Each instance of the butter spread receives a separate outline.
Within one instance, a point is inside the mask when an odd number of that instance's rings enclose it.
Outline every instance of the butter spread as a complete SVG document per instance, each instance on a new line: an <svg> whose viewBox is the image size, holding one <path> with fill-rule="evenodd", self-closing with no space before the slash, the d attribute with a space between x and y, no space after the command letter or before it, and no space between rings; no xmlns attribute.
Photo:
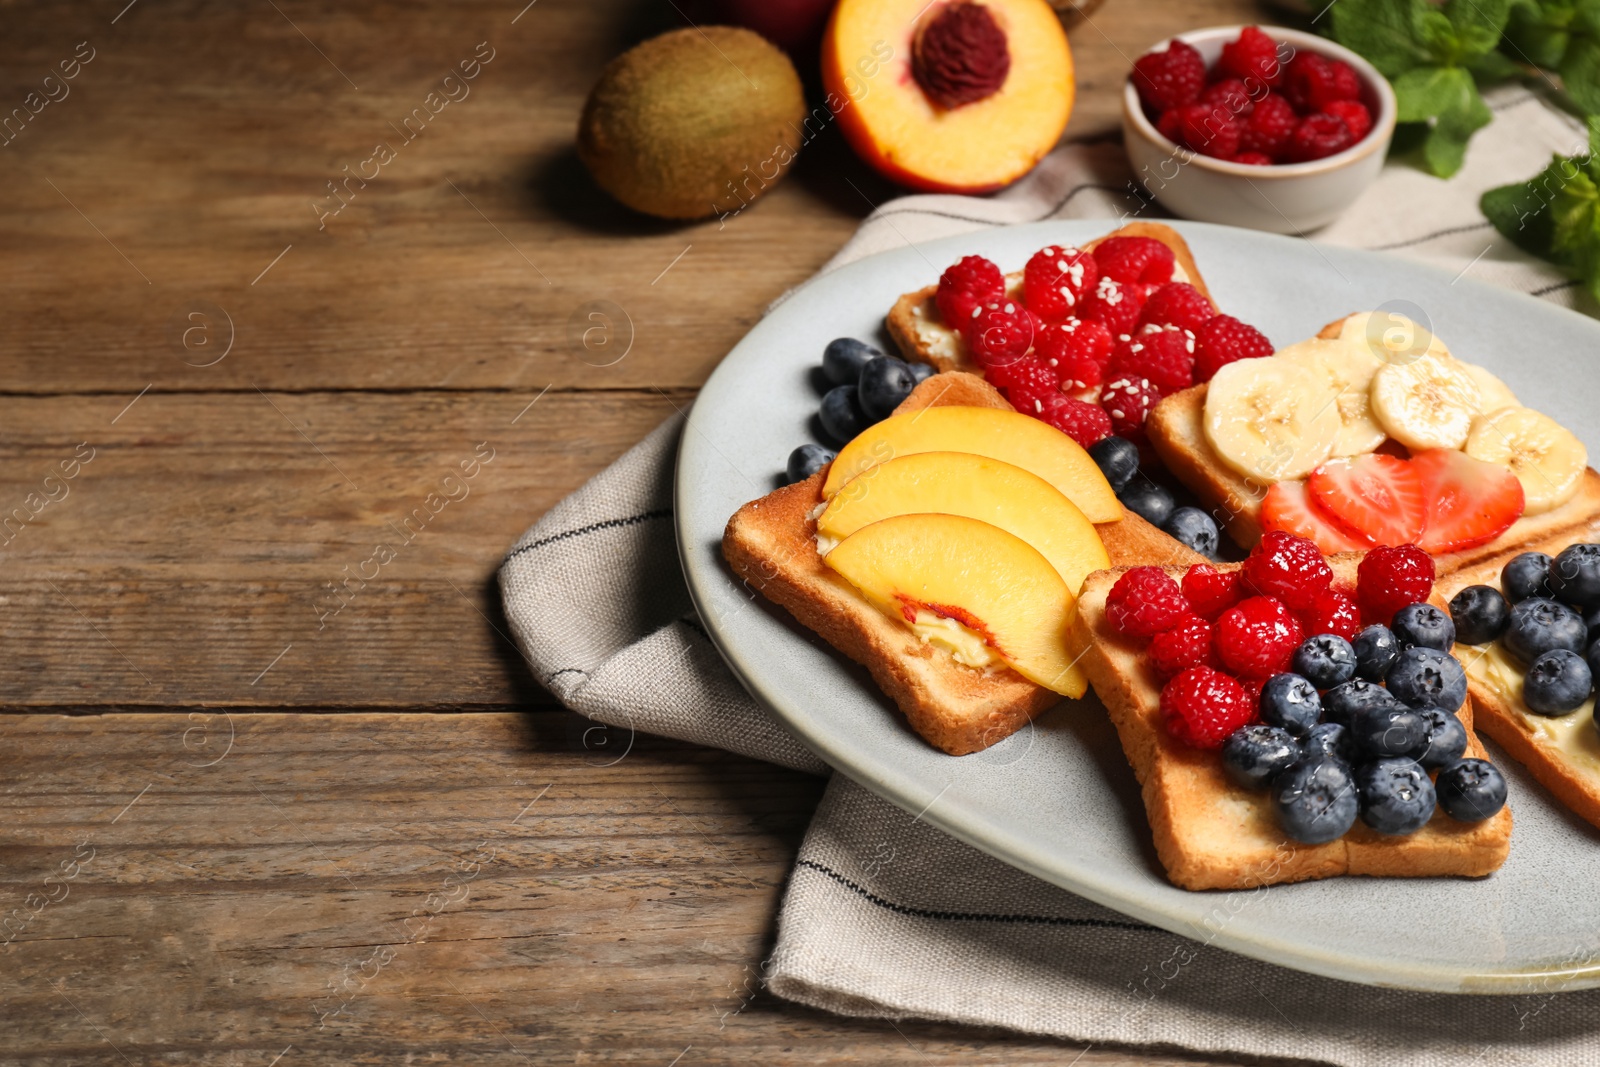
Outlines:
<svg viewBox="0 0 1600 1067"><path fill-rule="evenodd" d="M920 609L910 627L923 642L945 650L960 664L979 669L1003 665L999 656L978 634L954 619L940 616L925 609Z"/></svg>
<svg viewBox="0 0 1600 1067"><path fill-rule="evenodd" d="M1596 776L1600 776L1600 738L1593 721L1595 701L1592 697L1574 710L1559 716L1542 716L1528 709L1522 696L1525 673L1521 665L1497 643L1489 646L1467 646L1462 657L1469 677L1490 689L1511 711L1514 719L1527 734L1543 744L1560 751L1572 765Z"/></svg>

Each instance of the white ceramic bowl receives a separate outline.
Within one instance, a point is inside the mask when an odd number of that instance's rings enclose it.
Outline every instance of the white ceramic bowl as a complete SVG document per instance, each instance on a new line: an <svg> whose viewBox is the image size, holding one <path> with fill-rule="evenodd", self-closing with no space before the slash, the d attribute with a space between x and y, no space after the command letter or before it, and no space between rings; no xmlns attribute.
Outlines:
<svg viewBox="0 0 1600 1067"><path fill-rule="evenodd" d="M1261 29L1279 43L1285 62L1294 51L1304 50L1348 63L1362 80L1362 100L1374 117L1369 135L1345 151L1311 162L1266 166L1233 163L1194 153L1177 145L1158 132L1146 116L1131 77L1124 84L1123 125L1126 150L1135 176L1164 207L1185 218L1282 233L1304 233L1330 223L1364 191L1382 167L1396 122L1396 101L1390 84L1361 56L1329 40L1304 32L1269 26ZM1242 25L1195 30L1177 36L1200 52L1208 68L1217 60L1224 44L1236 40ZM1157 52L1167 46L1164 40L1150 49Z"/></svg>

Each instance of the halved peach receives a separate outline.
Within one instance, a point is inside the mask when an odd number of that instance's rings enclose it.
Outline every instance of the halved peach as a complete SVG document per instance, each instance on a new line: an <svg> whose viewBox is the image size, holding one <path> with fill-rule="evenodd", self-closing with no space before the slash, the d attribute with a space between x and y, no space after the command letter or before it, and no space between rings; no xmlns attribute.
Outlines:
<svg viewBox="0 0 1600 1067"><path fill-rule="evenodd" d="M1101 471L1086 451L1069 436L1041 421L1008 409L955 406L939 406L892 416L867 429L843 448L831 465L822 493L829 500L845 485L873 468L901 456L930 452L963 452L997 459L1039 476L1067 497L1094 524L1121 520L1124 510ZM871 482L863 482L852 491L863 492Z"/></svg>
<svg viewBox="0 0 1600 1067"><path fill-rule="evenodd" d="M1055 145L1067 125L1074 98L1073 64L1066 33L1045 0L838 0L823 39L822 69L828 107L837 114L841 130L859 155L886 176L905 185L931 191L977 193L1002 188L1029 172Z"/></svg>
<svg viewBox="0 0 1600 1067"><path fill-rule="evenodd" d="M959 515L915 514L889 517L859 529L832 549L823 560L881 610L928 635L943 621L958 623L961 636L974 635L1008 666L1032 682L1067 696L1081 697L1088 681L1068 649L1068 629L1075 605L1075 596L1048 560L1020 538L988 523Z"/></svg>
<svg viewBox="0 0 1600 1067"><path fill-rule="evenodd" d="M839 542L866 526L886 518L907 514L934 513L964 516L986 522L1018 537L1043 554L1075 594L1089 572L1110 567L1109 556L1094 526L1072 502L1048 482L1020 468L991 458L956 452L928 452L897 458L863 473L861 492L853 491L849 485L834 496L818 520L819 542Z"/></svg>

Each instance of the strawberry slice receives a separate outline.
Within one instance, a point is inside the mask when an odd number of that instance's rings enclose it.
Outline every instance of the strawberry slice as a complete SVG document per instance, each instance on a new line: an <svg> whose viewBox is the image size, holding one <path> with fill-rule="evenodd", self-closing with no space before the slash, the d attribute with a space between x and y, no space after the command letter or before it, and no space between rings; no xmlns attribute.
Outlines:
<svg viewBox="0 0 1600 1067"><path fill-rule="evenodd" d="M1449 552L1484 544L1503 533L1524 513L1524 494L1520 481L1509 470L1451 449L1435 449L1417 453L1410 462L1423 488L1427 506L1426 529L1418 545L1428 552Z"/></svg>
<svg viewBox="0 0 1600 1067"><path fill-rule="evenodd" d="M1345 528L1342 523L1323 509L1311 494L1305 481L1287 480L1276 483L1269 488L1262 501L1261 519L1264 530L1278 530L1311 539L1324 554L1348 551L1361 551L1373 546L1372 542L1365 539L1358 533Z"/></svg>
<svg viewBox="0 0 1600 1067"><path fill-rule="evenodd" d="M1371 453L1351 458L1329 460L1312 472L1307 484L1312 496L1328 513L1376 544L1397 545L1416 542L1422 534L1427 517L1427 500L1420 481L1409 461L1381 453Z"/></svg>

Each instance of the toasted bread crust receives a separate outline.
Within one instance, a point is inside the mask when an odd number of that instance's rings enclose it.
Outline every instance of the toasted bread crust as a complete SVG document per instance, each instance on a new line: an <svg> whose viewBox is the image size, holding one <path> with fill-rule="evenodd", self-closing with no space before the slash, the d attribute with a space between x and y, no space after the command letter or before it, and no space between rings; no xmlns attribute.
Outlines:
<svg viewBox="0 0 1600 1067"><path fill-rule="evenodd" d="M1480 824L1459 823L1439 811L1416 835L1385 837L1359 822L1341 839L1320 845L1301 845L1284 836L1265 792L1248 792L1228 780L1216 753L1199 751L1174 740L1161 723L1157 682L1146 664L1143 647L1114 633L1104 619L1105 598L1124 568L1090 574L1080 596L1073 631L1074 647L1094 689L1107 708L1140 785L1158 856L1173 883L1185 889L1240 889L1349 874L1396 877L1448 875L1481 876L1496 870L1508 855L1512 818L1509 808ZM1468 731L1468 753L1481 757L1485 754L1474 733L1471 706L1462 709L1461 718ZM1334 558L1335 571L1345 582L1353 581L1356 556ZM1178 578L1182 568L1168 568Z"/></svg>
<svg viewBox="0 0 1600 1067"><path fill-rule="evenodd" d="M944 327L933 299L938 286L931 285L922 289L902 295L892 307L886 319L887 330L905 359L931 364L941 372L958 371L981 373L961 340L945 333L936 344L920 326L927 324ZM1151 222L1134 222L1085 244L1082 249L1090 251L1108 238L1122 236L1144 236L1160 241L1173 251L1175 262L1193 286L1215 305L1186 241L1176 230L1164 224ZM1008 292L1014 292L1020 285L1020 271L1007 276Z"/></svg>
<svg viewBox="0 0 1600 1067"><path fill-rule="evenodd" d="M826 468L808 480L788 486L741 507L729 521L723 539L723 555L736 574L753 589L784 608L852 660L862 664L925 740L953 756L987 749L1063 698L1007 669L981 671L958 664L947 652L922 643L905 625L883 614L822 562L816 547L816 514L827 473ZM1114 563L1197 562L1202 558L1130 512L1122 520L1096 527ZM919 384L896 413L950 405L1010 408L995 389L976 376L954 373L936 375Z"/></svg>

